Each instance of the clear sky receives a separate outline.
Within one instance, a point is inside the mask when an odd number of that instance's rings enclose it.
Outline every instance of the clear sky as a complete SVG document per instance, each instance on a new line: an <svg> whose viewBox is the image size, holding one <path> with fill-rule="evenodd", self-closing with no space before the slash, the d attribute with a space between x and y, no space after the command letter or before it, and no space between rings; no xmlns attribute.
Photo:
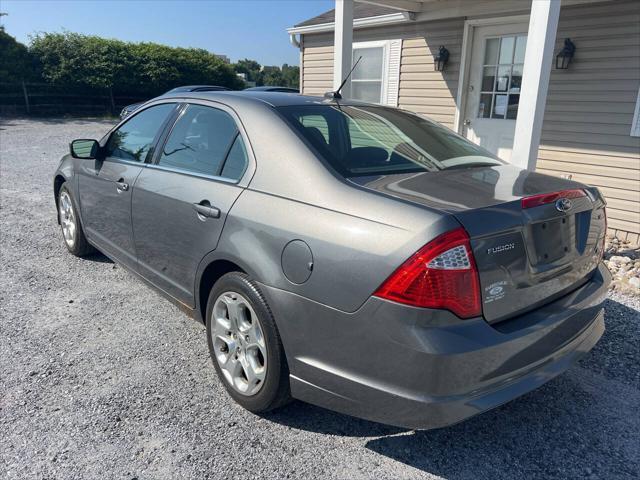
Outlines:
<svg viewBox="0 0 640 480"><path fill-rule="evenodd" d="M299 64L299 52L290 44L286 28L334 7L334 0L130 0L1 0L0 10L9 14L1 19L7 32L21 42L28 43L30 35L37 32L60 32L64 30L130 41L150 41L173 46L204 48L214 53L225 54L233 61L244 58L253 59L264 65Z"/></svg>

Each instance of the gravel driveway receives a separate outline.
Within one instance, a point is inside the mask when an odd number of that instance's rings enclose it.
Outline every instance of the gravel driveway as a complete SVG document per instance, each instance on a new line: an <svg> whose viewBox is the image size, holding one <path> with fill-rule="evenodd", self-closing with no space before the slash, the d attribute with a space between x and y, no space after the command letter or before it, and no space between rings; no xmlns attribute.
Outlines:
<svg viewBox="0 0 640 480"><path fill-rule="evenodd" d="M348 417L298 402L264 418L246 412L228 398L209 360L203 326L190 319L120 267L101 256L80 260L66 253L56 224L50 177L71 138L101 137L111 122L98 120L6 120L0 121L0 264L0 478L126 478L340 478L347 479L448 478L452 479L573 478L637 478L640 474L640 325L639 301L614 295L607 302L607 332L591 354L565 374L536 391L495 410L455 426L437 431L407 431Z"/></svg>

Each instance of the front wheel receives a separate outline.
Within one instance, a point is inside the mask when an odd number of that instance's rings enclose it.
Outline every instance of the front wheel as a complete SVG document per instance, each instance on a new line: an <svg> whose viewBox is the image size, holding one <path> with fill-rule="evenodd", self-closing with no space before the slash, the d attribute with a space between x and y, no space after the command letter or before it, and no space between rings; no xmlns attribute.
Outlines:
<svg viewBox="0 0 640 480"><path fill-rule="evenodd" d="M58 217L64 241L68 251L74 255L81 257L93 252L94 250L88 242L86 238L70 192L65 182L61 187L58 194Z"/></svg>
<svg viewBox="0 0 640 480"><path fill-rule="evenodd" d="M257 285L245 273L233 272L224 275L217 281L209 295L206 320L209 351L218 375L231 397L243 407L255 413L267 412L283 405L290 400L289 374L283 347L271 312Z"/></svg>

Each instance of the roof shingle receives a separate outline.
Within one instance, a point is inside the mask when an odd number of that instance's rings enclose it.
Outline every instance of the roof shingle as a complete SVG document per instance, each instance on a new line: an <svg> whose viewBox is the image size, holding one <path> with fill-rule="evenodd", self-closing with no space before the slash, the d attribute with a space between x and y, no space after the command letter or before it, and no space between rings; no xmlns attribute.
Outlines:
<svg viewBox="0 0 640 480"><path fill-rule="evenodd" d="M364 3L354 2L354 11L353 13L354 19L365 18L396 13L399 11L393 9ZM333 9L311 18L295 25L297 27L315 25L327 23L331 23L335 21L335 10Z"/></svg>

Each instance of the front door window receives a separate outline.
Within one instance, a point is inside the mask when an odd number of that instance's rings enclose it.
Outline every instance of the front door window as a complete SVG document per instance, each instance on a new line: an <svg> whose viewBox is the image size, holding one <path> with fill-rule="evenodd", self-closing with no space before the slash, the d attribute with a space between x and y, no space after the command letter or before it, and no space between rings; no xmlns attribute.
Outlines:
<svg viewBox="0 0 640 480"><path fill-rule="evenodd" d="M105 153L107 157L113 157L135 162L144 162L148 155L155 139L169 114L176 106L172 103L167 103L158 105L152 106L137 113L129 119L114 132L113 132L106 145Z"/></svg>
<svg viewBox="0 0 640 480"><path fill-rule="evenodd" d="M506 36L487 38L485 44L480 99L477 117L482 118L505 119L516 120L521 90L522 77L527 35L511 35Z"/></svg>

